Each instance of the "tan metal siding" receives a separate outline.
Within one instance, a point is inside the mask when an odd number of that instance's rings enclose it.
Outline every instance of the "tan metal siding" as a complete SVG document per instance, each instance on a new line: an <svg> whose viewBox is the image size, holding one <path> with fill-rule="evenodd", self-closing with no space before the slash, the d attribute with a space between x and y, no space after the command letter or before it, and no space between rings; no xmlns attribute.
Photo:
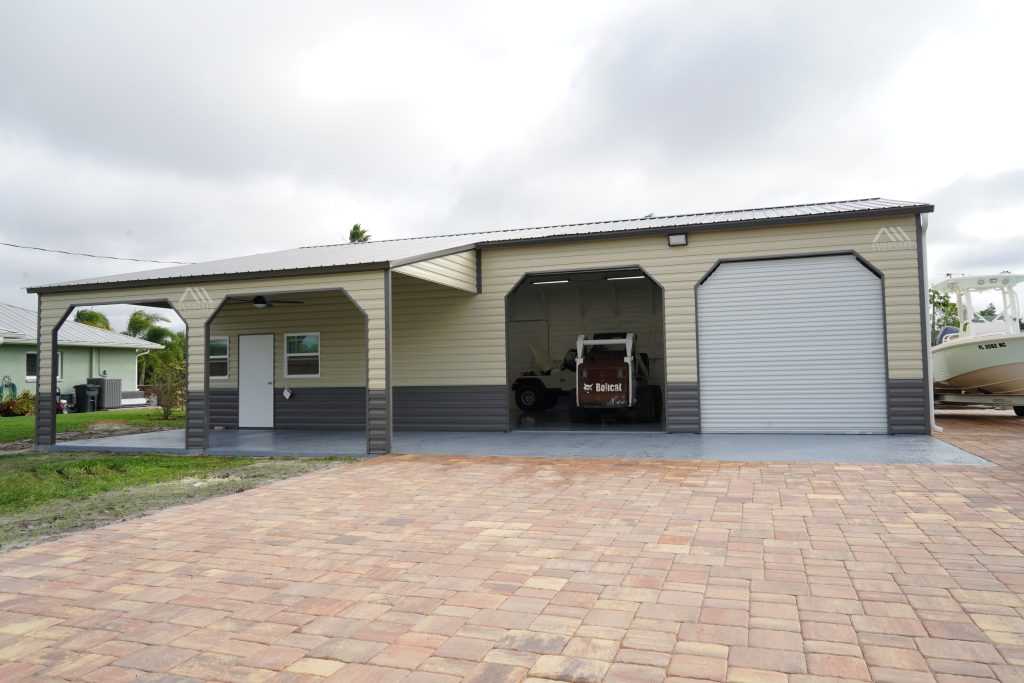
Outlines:
<svg viewBox="0 0 1024 683"><path fill-rule="evenodd" d="M488 370L496 364L504 366L504 310L498 318L482 307L477 295L397 274L393 278L393 324L392 381L395 386L417 386L504 383L504 371L499 381L487 380Z"/></svg>
<svg viewBox="0 0 1024 683"><path fill-rule="evenodd" d="M189 391L204 391L204 352L203 328L215 305L225 296L264 293L283 293L307 290L343 288L368 316L369 351L368 356L369 387L383 389L385 385L384 334L384 271L366 271L362 272L212 281L202 283L204 294L212 303L201 304L185 290L195 291L189 283L168 284L100 290L93 292L62 292L41 294L41 329L49 329L70 305L98 305L114 303L133 303L169 299L189 327ZM45 339L40 372L48 371L49 339Z"/></svg>
<svg viewBox="0 0 1024 683"><path fill-rule="evenodd" d="M281 387L366 387L366 326L363 314L340 292L325 292L282 297L304 301L302 305L283 304L258 310L247 302L231 302L225 305L211 324L210 336L229 336L229 370L227 379L210 378L210 389L234 388L238 386L238 335L271 333L275 335L275 386ZM320 376L316 378L285 378L284 373L284 335L288 333L303 333L320 332Z"/></svg>
<svg viewBox="0 0 1024 683"><path fill-rule="evenodd" d="M395 268L393 272L473 293L477 292L477 259L475 250L467 250Z"/></svg>
<svg viewBox="0 0 1024 683"><path fill-rule="evenodd" d="M697 379L694 285L718 260L807 253L856 251L884 274L889 374L891 379L913 379L922 377L917 257L914 216L713 232L690 232L688 246L668 247L665 235L524 245L482 250L482 293L474 296L395 278L395 385L489 385L505 383L505 297L524 273L633 265L642 266L665 287L667 380L671 382L691 382ZM878 240L880 228L900 227L907 240L891 241L885 236ZM851 321L851 334L856 332L856 321Z"/></svg>

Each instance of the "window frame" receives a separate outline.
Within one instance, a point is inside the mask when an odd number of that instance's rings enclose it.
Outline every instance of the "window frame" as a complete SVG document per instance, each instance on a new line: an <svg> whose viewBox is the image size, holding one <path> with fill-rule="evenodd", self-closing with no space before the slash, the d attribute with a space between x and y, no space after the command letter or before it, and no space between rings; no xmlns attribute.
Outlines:
<svg viewBox="0 0 1024 683"><path fill-rule="evenodd" d="M283 376L286 378L317 378L321 377L322 367L322 336L320 332L287 332L283 334L283 349L284 359ZM289 337L308 337L311 336L316 336L317 340L317 353L302 352L289 353L288 348L288 341ZM313 358L314 356L317 360L317 372L314 374L293 374L289 372L289 366L288 362L290 358Z"/></svg>
<svg viewBox="0 0 1024 683"><path fill-rule="evenodd" d="M29 375L26 371L25 376L25 382L38 382L38 374L39 360L37 351L28 351L26 354L26 365L28 356L32 355L36 356L36 369L37 371L35 375ZM55 379L60 382L63 378L63 352L58 350L57 353L57 371Z"/></svg>
<svg viewBox="0 0 1024 683"><path fill-rule="evenodd" d="M229 379L230 375L230 335L214 335L210 337L210 343L214 340L224 340L225 346L225 354L214 356L210 350L208 344L207 366L209 374L209 379L214 380L218 380ZM214 375L210 369L211 365L214 360L223 360L225 363L225 374L221 375Z"/></svg>

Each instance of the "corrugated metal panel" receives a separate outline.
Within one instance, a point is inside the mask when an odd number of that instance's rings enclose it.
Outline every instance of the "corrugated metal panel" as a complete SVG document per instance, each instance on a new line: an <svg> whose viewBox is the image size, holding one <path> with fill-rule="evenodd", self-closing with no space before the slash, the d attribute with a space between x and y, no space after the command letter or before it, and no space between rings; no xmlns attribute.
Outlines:
<svg viewBox="0 0 1024 683"><path fill-rule="evenodd" d="M476 300L480 297L462 291L396 274L393 280L392 294L393 298L392 375L394 386L423 386L485 384L490 385L504 382L504 371L498 379L489 376L488 370L497 362L504 368L504 320L503 305L494 317Z"/></svg>
<svg viewBox="0 0 1024 683"><path fill-rule="evenodd" d="M186 448L193 449L204 449L207 444L207 436L204 420L207 408L206 393L196 391L187 391L186 396L186 415L185 426Z"/></svg>
<svg viewBox="0 0 1024 683"><path fill-rule="evenodd" d="M391 451L391 434L389 428L391 420L390 414L391 408L389 404L387 391L371 389L367 391L367 409L366 418L367 440L367 454L385 454Z"/></svg>
<svg viewBox="0 0 1024 683"><path fill-rule="evenodd" d="M666 385L665 401L666 430L670 432L685 433L700 433L701 429L700 420L700 397L699 386L697 382L671 382Z"/></svg>
<svg viewBox="0 0 1024 683"><path fill-rule="evenodd" d="M930 434L930 414L929 407L930 395L925 390L924 379L907 380L903 378L889 381L888 393L889 434Z"/></svg>
<svg viewBox="0 0 1024 683"><path fill-rule="evenodd" d="M395 268L394 272L438 284L473 293L477 292L477 259L475 250L468 250L452 254L438 257Z"/></svg>
<svg viewBox="0 0 1024 683"><path fill-rule="evenodd" d="M53 393L40 391L37 395L37 401L35 423L36 427L35 438L35 444L41 446L52 445L56 443L55 420L55 402Z"/></svg>
<svg viewBox="0 0 1024 683"><path fill-rule="evenodd" d="M504 431L508 428L509 390L505 385L491 386L437 386L397 387L393 389L394 403L395 429L417 431Z"/></svg>
<svg viewBox="0 0 1024 683"><path fill-rule="evenodd" d="M209 394L210 426L214 427L237 428L239 413L239 397L237 389L210 389Z"/></svg>
<svg viewBox="0 0 1024 683"><path fill-rule="evenodd" d="M361 430L365 428L367 411L366 390L362 387L312 387L295 390L290 398L286 400L280 390L274 391L274 425L276 429L294 429Z"/></svg>
<svg viewBox="0 0 1024 683"><path fill-rule="evenodd" d="M58 343L65 344L111 346L146 349L159 349L164 347L158 344L68 320L62 326L58 333ZM37 339L37 317L36 312L0 302L0 338L33 341Z"/></svg>
<svg viewBox="0 0 1024 683"><path fill-rule="evenodd" d="M443 253L481 246L538 239L656 230L674 227L693 227L728 222L746 222L769 219L802 218L809 216L845 213L856 219L856 214L891 210L932 211L932 206L918 202L873 198L851 201L816 203L757 209L697 213L527 228L509 229L459 234L307 247L200 263L147 270L53 284L44 287L140 282L151 279L168 279L301 269L330 268L397 264L432 258Z"/></svg>
<svg viewBox="0 0 1024 683"><path fill-rule="evenodd" d="M852 256L827 256L723 263L698 289L698 336L702 433L884 433L888 432L882 290L880 279Z"/></svg>

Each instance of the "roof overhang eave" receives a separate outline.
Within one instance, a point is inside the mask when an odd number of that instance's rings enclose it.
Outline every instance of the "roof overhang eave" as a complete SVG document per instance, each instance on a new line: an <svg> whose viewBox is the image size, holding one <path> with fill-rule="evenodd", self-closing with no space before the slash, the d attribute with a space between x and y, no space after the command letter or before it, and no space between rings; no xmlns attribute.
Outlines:
<svg viewBox="0 0 1024 683"><path fill-rule="evenodd" d="M663 235L681 232L707 232L734 229L752 229L782 225L846 221L895 216L917 215L934 212L934 205L922 204L913 206L893 207L865 210L855 210L821 214L810 214L802 216L768 217L762 219L742 220L687 224L683 223L660 226L653 228L637 228L593 233L554 235L510 240L480 241L476 244L476 248L497 248L512 247L522 244L530 244L642 236Z"/></svg>
<svg viewBox="0 0 1024 683"><path fill-rule="evenodd" d="M251 271L236 273L207 274L160 278L89 283L74 283L28 287L26 292L40 294L63 292L87 292L117 289L130 289L173 284L182 284L199 282L255 280L267 278L325 274L332 273L384 270L390 268L392 264L386 261L338 266L320 266L308 268L282 269L263 271ZM142 298L153 298L151 294ZM86 301L77 305L87 305Z"/></svg>
<svg viewBox="0 0 1024 683"><path fill-rule="evenodd" d="M130 350L157 350L165 348L163 345L156 344L152 345L140 344L127 344L97 343L74 341L62 341L58 340L58 347L98 348ZM5 338L3 343L13 345L23 345L34 346L38 343L36 339L24 339L26 338L15 339Z"/></svg>

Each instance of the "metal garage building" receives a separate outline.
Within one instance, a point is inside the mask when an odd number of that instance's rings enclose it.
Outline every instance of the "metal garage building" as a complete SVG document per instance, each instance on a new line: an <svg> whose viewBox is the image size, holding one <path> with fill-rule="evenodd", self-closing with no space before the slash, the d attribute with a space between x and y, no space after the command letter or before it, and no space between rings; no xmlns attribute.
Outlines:
<svg viewBox="0 0 1024 683"><path fill-rule="evenodd" d="M44 396L53 393L54 335L76 306L129 303L173 308L187 323L189 357L186 438L189 448L204 449L211 428L364 429L369 453L389 452L393 430L505 430L529 427L511 397L510 382L528 364L556 363L576 334L624 328L636 331L664 397L663 421L654 427L672 432L823 433L928 433L930 429L923 241L930 204L880 199L862 200L322 246L34 287L40 298L38 445L54 444L55 422Z"/></svg>

